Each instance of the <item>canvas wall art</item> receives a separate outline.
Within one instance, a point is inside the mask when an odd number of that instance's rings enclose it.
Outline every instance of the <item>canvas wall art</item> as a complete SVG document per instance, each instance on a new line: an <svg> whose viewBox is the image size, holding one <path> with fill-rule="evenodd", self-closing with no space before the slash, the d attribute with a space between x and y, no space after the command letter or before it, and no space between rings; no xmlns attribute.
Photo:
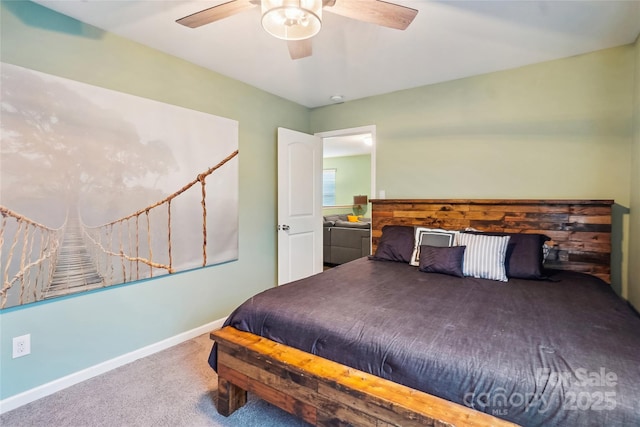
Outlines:
<svg viewBox="0 0 640 427"><path fill-rule="evenodd" d="M236 121L46 74L2 62L1 66L0 131L0 241L1 309L236 260L238 255L238 125Z"/></svg>

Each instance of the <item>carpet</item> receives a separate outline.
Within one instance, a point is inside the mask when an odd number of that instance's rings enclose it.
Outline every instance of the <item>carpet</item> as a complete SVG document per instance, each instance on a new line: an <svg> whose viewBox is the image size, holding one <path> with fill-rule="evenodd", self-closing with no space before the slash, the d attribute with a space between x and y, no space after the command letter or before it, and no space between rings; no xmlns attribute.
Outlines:
<svg viewBox="0 0 640 427"><path fill-rule="evenodd" d="M227 418L218 414L215 408L215 401L217 390L217 376L207 363L212 342L206 334L126 365L0 415L0 425L4 427L42 426L53 427L104 427L127 426L135 427L158 426L179 426L192 427L219 426L302 427L308 424L250 394L246 405Z"/></svg>

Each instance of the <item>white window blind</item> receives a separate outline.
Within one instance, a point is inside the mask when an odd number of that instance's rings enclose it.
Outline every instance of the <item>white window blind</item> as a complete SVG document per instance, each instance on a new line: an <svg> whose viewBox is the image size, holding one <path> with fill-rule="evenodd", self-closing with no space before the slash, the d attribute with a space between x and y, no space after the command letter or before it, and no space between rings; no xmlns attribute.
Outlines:
<svg viewBox="0 0 640 427"><path fill-rule="evenodd" d="M336 206L336 169L323 169L323 206Z"/></svg>

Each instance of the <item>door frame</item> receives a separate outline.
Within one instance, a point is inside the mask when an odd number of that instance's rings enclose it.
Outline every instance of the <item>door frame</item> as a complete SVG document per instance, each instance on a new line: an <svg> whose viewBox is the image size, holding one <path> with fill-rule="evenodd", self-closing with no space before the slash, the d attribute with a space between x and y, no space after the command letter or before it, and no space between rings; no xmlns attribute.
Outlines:
<svg viewBox="0 0 640 427"><path fill-rule="evenodd" d="M371 162L371 177L370 199L376 198L376 150L377 144L376 129L376 125L365 125L365 126L320 132L315 133L314 135L320 137L324 142L324 138L332 137L347 136L369 133L371 134L372 141L370 162Z"/></svg>
<svg viewBox="0 0 640 427"><path fill-rule="evenodd" d="M324 138L332 137L347 136L369 133L372 139L370 162L371 175L370 180L371 184L370 193L370 199L376 198L376 152L377 146L376 125L366 125L364 126L328 131L314 133L314 136L320 137L323 142L323 152L324 150ZM320 215L322 215L322 206L320 206ZM372 236L370 232L370 245L371 243ZM322 250L321 246L318 250Z"/></svg>

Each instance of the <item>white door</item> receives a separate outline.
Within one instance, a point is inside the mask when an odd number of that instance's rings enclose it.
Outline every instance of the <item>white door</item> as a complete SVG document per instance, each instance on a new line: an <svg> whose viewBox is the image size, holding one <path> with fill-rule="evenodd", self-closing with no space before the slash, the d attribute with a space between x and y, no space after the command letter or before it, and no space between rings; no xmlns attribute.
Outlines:
<svg viewBox="0 0 640 427"><path fill-rule="evenodd" d="M278 127L278 285L283 284L318 273L322 271L322 167L323 163L322 140L318 137Z"/></svg>

